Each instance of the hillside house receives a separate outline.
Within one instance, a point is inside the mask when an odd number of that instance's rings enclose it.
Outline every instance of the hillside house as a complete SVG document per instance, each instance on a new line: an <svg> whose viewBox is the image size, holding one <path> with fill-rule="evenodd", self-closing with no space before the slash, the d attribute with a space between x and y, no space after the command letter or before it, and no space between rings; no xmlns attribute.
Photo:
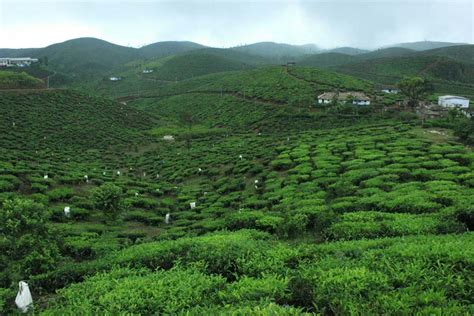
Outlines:
<svg viewBox="0 0 474 316"><path fill-rule="evenodd" d="M394 88L388 87L384 88L381 91L388 94L398 94L399 92L399 90Z"/></svg>
<svg viewBox="0 0 474 316"><path fill-rule="evenodd" d="M119 77L110 77L109 80L112 81L119 81L123 78Z"/></svg>
<svg viewBox="0 0 474 316"><path fill-rule="evenodd" d="M34 58L26 57L23 57L19 58L0 58L0 67L27 67L31 65L33 63L38 62L38 59Z"/></svg>
<svg viewBox="0 0 474 316"><path fill-rule="evenodd" d="M335 100L341 103L345 103L349 100L352 100L352 105L370 105L370 99L364 93L360 92L342 92L338 93L334 92L327 92L318 96L318 104L329 104Z"/></svg>
<svg viewBox="0 0 474 316"><path fill-rule="evenodd" d="M153 73L153 69L147 69L143 70L143 72L144 74Z"/></svg>
<svg viewBox="0 0 474 316"><path fill-rule="evenodd" d="M459 108L469 108L469 99L465 98L466 97L456 96L447 95L443 96L438 97L438 105L448 108L458 107Z"/></svg>

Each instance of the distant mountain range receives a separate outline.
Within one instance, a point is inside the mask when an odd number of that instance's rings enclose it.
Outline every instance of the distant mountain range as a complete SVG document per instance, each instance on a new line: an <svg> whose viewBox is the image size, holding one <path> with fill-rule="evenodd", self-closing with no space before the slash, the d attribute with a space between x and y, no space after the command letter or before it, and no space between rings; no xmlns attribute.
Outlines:
<svg viewBox="0 0 474 316"><path fill-rule="evenodd" d="M208 47L194 42L176 41L158 42L139 48L125 47L94 38L78 38L41 48L11 49L0 49L0 57L34 57L42 59L42 70L49 74L55 73L52 84L56 86L91 83L105 79L109 76L120 76L143 80L167 81L184 80L198 76L221 72L242 70L269 65L280 64L295 61L298 65L330 69L383 83L392 83L405 75L422 74L441 80L447 80L470 84L474 82L474 45L461 45L445 42L419 42L398 44L372 51L349 47L342 47L329 50L324 50L314 44L294 45L270 42L263 42L223 49ZM153 73L143 76L143 69L153 69ZM34 74L30 69L24 69L34 76L39 77L37 70Z"/></svg>

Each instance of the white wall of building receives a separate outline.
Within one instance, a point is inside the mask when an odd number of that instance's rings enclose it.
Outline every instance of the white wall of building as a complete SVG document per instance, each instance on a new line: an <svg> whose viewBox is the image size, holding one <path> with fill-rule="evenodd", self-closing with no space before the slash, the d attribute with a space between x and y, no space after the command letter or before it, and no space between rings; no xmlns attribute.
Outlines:
<svg viewBox="0 0 474 316"><path fill-rule="evenodd" d="M439 97L438 101L438 105L445 107L452 107L469 108L469 99L461 97L451 96L446 96L442 97Z"/></svg>

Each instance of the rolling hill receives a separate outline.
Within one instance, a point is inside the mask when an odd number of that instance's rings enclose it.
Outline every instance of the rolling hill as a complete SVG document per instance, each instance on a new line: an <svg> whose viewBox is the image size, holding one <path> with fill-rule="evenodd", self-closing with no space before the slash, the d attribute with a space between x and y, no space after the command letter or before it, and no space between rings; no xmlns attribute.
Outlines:
<svg viewBox="0 0 474 316"><path fill-rule="evenodd" d="M369 78L372 76L376 77L383 81L390 81L397 80L404 76L412 76L421 75L436 80L455 81L463 83L474 83L474 65L458 62L446 57L428 56L410 56L408 57L400 57L384 58L369 60L347 64L335 67L339 71L360 76L365 76Z"/></svg>
<svg viewBox="0 0 474 316"><path fill-rule="evenodd" d="M108 71L113 67L130 61L139 57L138 53L136 49L113 44L105 41L93 38L80 38L56 44L44 48L35 52L33 57L48 57L48 65L51 69L62 73L70 77L81 77Z"/></svg>
<svg viewBox="0 0 474 316"><path fill-rule="evenodd" d="M45 90L34 92L0 92L0 104L1 134L6 136L0 139L2 148L14 150L42 150L66 148L81 148L85 150L101 148L106 149L112 146L122 146L138 140L142 132L153 125L153 120L150 116L120 103L101 98L93 97L75 91L65 90Z"/></svg>
<svg viewBox="0 0 474 316"><path fill-rule="evenodd" d="M302 58L297 62L298 65L315 67L318 68L324 68L336 66L345 64L353 62L356 58L348 54L339 53L335 52L316 54Z"/></svg>
<svg viewBox="0 0 474 316"><path fill-rule="evenodd" d="M275 61L280 62L286 61L289 59L298 57L309 54L313 54L319 50L316 46L312 45L294 45L271 42L261 42L247 45L239 46L230 49L234 50L247 53L272 59Z"/></svg>
<svg viewBox="0 0 474 316"><path fill-rule="evenodd" d="M345 54L354 56L356 55L363 54L369 52L369 50L362 49L350 47L337 47L339 48L335 48L328 51L334 53L338 53Z"/></svg>
<svg viewBox="0 0 474 316"><path fill-rule="evenodd" d="M159 58L186 52L199 49L207 47L193 42L183 41L165 41L163 42L159 42L147 45L140 48L138 50L141 56L145 58Z"/></svg>
<svg viewBox="0 0 474 316"><path fill-rule="evenodd" d="M405 48L417 51L421 51L428 50L445 47L461 45L464 45L465 43L440 42L438 41L417 41L419 42L400 43L391 45L388 47L398 47Z"/></svg>
<svg viewBox="0 0 474 316"><path fill-rule="evenodd" d="M219 56L214 54L204 53L193 53L191 54L184 54L173 57L165 62L159 67L154 69L154 71L149 77L161 80L174 81L182 80L213 73L248 69L253 68L249 65L229 58Z"/></svg>
<svg viewBox="0 0 474 316"><path fill-rule="evenodd" d="M416 52L415 51L410 49L398 47L393 47L391 48L386 48L373 51L357 55L357 59L362 60L363 60L392 57L398 57L409 56Z"/></svg>
<svg viewBox="0 0 474 316"><path fill-rule="evenodd" d="M396 83L405 76L419 76L426 77L437 85L437 92L442 93L459 94L468 96L472 95L474 84L474 66L471 64L460 62L447 57L430 56L432 55L423 56L417 55L405 57L396 57L372 59L336 66L331 69L357 77L373 81L379 83L392 85Z"/></svg>
<svg viewBox="0 0 474 316"><path fill-rule="evenodd" d="M458 46L452 46L440 48L419 52L418 55L425 56L423 55L430 56L441 56L448 57L455 60L460 62L464 62L474 64L474 45L460 45Z"/></svg>

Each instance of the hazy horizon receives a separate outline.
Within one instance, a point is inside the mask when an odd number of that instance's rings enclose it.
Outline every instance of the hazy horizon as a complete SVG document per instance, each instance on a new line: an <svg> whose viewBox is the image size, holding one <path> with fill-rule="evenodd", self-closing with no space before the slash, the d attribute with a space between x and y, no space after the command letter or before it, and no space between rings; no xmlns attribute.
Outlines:
<svg viewBox="0 0 474 316"><path fill-rule="evenodd" d="M268 0L242 1L219 0L215 1L190 0L172 1L129 1L117 3L111 0L94 0L84 1L62 0L39 1L25 0L0 0L0 48L38 48L80 37L95 37L118 45L136 47L163 41L190 41L213 47L232 47L259 42L275 42L295 45L314 44L323 49L348 46L364 49L375 49L394 44L427 40L460 43L474 43L473 0L393 1L387 0L366 1L362 0L347 1L343 0L327 1L272 1Z"/></svg>

